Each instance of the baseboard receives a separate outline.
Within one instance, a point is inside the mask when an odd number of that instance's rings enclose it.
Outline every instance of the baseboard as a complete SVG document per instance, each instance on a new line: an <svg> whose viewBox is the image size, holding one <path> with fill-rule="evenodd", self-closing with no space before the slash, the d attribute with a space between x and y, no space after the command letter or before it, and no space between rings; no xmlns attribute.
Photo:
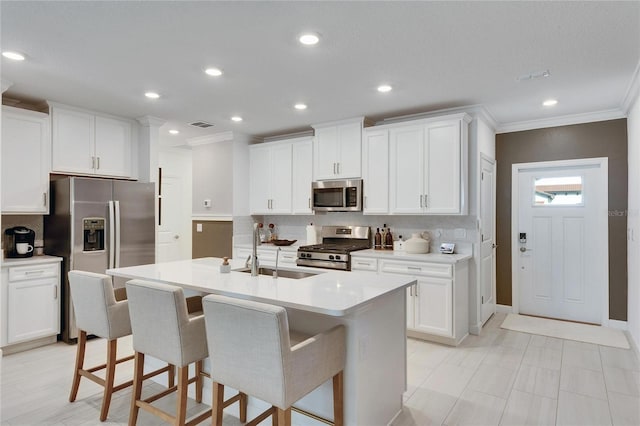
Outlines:
<svg viewBox="0 0 640 426"><path fill-rule="evenodd" d="M496 304L496 313L512 313L512 307L513 306Z"/></svg>
<svg viewBox="0 0 640 426"><path fill-rule="evenodd" d="M629 330L628 329L627 321L614 320L610 319L609 319L607 324L606 326L610 328L625 331Z"/></svg>
<svg viewBox="0 0 640 426"><path fill-rule="evenodd" d="M469 333L473 335L479 335L482 328L482 325L479 323L475 324L471 324L469 327Z"/></svg>
<svg viewBox="0 0 640 426"><path fill-rule="evenodd" d="M6 346L2 348L2 355L8 355L17 353L33 349L42 346L53 344L57 342L57 339L55 335L37 339L30 341L18 343Z"/></svg>

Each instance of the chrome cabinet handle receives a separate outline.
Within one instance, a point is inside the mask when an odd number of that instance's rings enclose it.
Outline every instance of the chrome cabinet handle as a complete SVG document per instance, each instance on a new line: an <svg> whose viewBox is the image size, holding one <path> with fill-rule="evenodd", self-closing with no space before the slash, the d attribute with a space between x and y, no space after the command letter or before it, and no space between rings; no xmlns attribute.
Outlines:
<svg viewBox="0 0 640 426"><path fill-rule="evenodd" d="M53 287L54 291L54 299L55 301L58 297L58 287L57 285Z"/></svg>
<svg viewBox="0 0 640 426"><path fill-rule="evenodd" d="M339 162L335 164L337 164L337 174L340 174L340 164Z"/></svg>
<svg viewBox="0 0 640 426"><path fill-rule="evenodd" d="M418 291L418 284L416 284L415 287L415 296L419 296Z"/></svg>
<svg viewBox="0 0 640 426"><path fill-rule="evenodd" d="M100 169L100 157L96 157L97 159L97 165L96 169Z"/></svg>
<svg viewBox="0 0 640 426"><path fill-rule="evenodd" d="M428 197L426 193L424 196L424 207L427 208L428 206L428 200L427 202L428 198L426 197Z"/></svg>
<svg viewBox="0 0 640 426"><path fill-rule="evenodd" d="M423 196L421 193L420 198L420 208L423 208Z"/></svg>
<svg viewBox="0 0 640 426"><path fill-rule="evenodd" d="M308 206L311 210L311 198L308 198Z"/></svg>
<svg viewBox="0 0 640 426"><path fill-rule="evenodd" d="M45 191L43 194L43 206L45 206L46 208L47 202L47 194Z"/></svg>
<svg viewBox="0 0 640 426"><path fill-rule="evenodd" d="M334 161L333 166L333 173L335 176L336 172L336 164Z"/></svg>
<svg viewBox="0 0 640 426"><path fill-rule="evenodd" d="M94 169L95 169L95 158L97 158L93 156L91 157L92 159L92 164L91 168Z"/></svg>
<svg viewBox="0 0 640 426"><path fill-rule="evenodd" d="M366 209L367 205L367 196L364 196L364 206Z"/></svg>
<svg viewBox="0 0 640 426"><path fill-rule="evenodd" d="M414 285L410 286L410 296L413 296L413 286Z"/></svg>

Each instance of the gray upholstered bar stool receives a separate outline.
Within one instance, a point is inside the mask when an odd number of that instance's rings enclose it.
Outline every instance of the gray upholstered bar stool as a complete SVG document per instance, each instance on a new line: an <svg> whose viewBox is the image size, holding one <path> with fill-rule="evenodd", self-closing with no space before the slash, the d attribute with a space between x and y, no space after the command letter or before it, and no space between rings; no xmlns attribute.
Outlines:
<svg viewBox="0 0 640 426"><path fill-rule="evenodd" d="M209 295L203 298L203 307L206 321L207 341L210 348L211 374L213 382L213 425L222 425L222 417L224 386L228 386L269 403L273 406L247 424L254 426L273 414L273 423L279 426L289 426L291 422L291 410L293 404L328 380L333 378L334 424L341 426L343 422L343 371L345 363L345 328L340 325L296 343L295 332L290 331L287 314L284 308L267 304L215 295Z"/></svg>
<svg viewBox="0 0 640 426"><path fill-rule="evenodd" d="M127 282L126 287L128 296L135 355L135 371L129 425L136 425L139 409L141 408L175 425L193 425L201 422L212 414L209 408L186 422L187 397L187 388L190 383L196 383L196 401L201 403L202 397L203 375L202 367L204 359L208 356L203 315L189 317L187 302L180 287L137 280ZM177 366L178 378L177 386L171 386L166 390L145 399L141 399L145 354ZM151 403L175 391L178 395L175 416L155 407ZM195 362L195 375L191 379L188 375L188 366Z"/></svg>
<svg viewBox="0 0 640 426"><path fill-rule="evenodd" d="M81 377L85 377L104 387L103 399L100 415L101 422L107 419L112 393L132 385L132 379L114 387L115 369L117 364L133 359L133 354L117 360L117 339L131 334L131 328L126 294L123 287L114 291L111 278L106 275L74 270L68 273L72 302L79 331L76 360L72 385L69 402L75 401L78 391ZM106 364L84 369L84 360L88 333L107 339L107 359ZM172 381L173 378L173 366L168 366L150 373L149 377L168 371ZM92 373L106 368L104 379Z"/></svg>

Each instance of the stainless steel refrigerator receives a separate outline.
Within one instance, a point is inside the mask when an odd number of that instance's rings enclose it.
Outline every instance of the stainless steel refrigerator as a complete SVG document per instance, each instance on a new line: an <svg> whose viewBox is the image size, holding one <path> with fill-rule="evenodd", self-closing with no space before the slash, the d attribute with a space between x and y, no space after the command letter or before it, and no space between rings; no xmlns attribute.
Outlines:
<svg viewBox="0 0 640 426"><path fill-rule="evenodd" d="M151 183L92 178L66 177L51 182L51 197L50 214L44 217L44 241L46 253L63 257L62 318L62 339L67 342L74 342L78 334L70 298L68 279L68 270L79 270L102 273L109 268L155 263L155 185ZM114 280L114 287L124 286L124 280Z"/></svg>

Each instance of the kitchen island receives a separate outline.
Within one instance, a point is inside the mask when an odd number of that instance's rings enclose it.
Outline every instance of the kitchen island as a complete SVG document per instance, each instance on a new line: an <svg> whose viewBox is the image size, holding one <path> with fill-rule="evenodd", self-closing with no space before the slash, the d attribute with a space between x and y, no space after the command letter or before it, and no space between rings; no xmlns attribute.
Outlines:
<svg viewBox="0 0 640 426"><path fill-rule="evenodd" d="M304 333L313 334L326 330L338 324L346 326L346 364L344 372L344 412L346 425L386 425L402 410L402 395L406 388L406 307L405 288L415 284L415 277L354 271L331 271L309 268L282 268L281 270L307 271L315 275L299 279L261 275L253 277L247 272L233 271L244 267L244 262L232 261L232 273L220 273L219 268L222 260L215 257L111 269L107 270L109 275L133 279L141 279L173 285L204 294L218 294L278 305L286 308L291 328ZM332 393L331 380L298 402L294 406L327 419L332 419ZM262 402L250 397L249 415L260 413L267 405Z"/></svg>

